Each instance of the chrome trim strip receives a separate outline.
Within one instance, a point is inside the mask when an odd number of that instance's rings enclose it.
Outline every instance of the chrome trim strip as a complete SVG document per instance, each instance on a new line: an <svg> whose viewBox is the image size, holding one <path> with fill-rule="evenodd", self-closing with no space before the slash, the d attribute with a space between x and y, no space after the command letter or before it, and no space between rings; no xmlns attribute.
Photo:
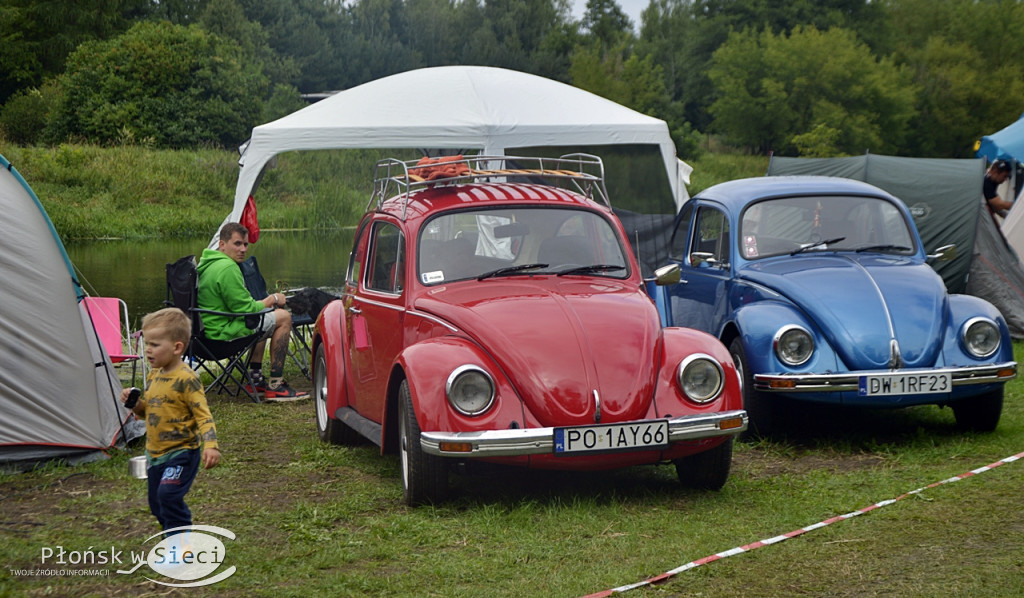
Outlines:
<svg viewBox="0 0 1024 598"><path fill-rule="evenodd" d="M1015 378L1017 374L1017 362L1004 362L1006 363L972 367L895 370L878 370L851 372L833 374L754 374L754 385L756 390L771 392L833 392L858 390L860 376L878 374L882 375L907 374L950 373L954 387L971 385L1006 382ZM768 385L773 381L793 382L797 385L792 388L772 388ZM1011 367L1014 371L1011 376L998 377L997 371Z"/></svg>
<svg viewBox="0 0 1024 598"><path fill-rule="evenodd" d="M421 447L428 454L439 456L452 456L470 458L531 455L536 454L554 454L554 427L543 428L490 430L475 432L421 432ZM748 428L748 415L743 409L718 413L691 415L669 419L669 442L674 443L682 441L724 436L735 436ZM472 450L468 452L445 452L440 449L441 442L472 443ZM742 417L742 423L740 427L723 430L719 427L723 421Z"/></svg>
<svg viewBox="0 0 1024 598"><path fill-rule="evenodd" d="M407 310L406 314L417 316L428 320L447 328L452 332L458 332L459 329L446 321L427 313L414 310Z"/></svg>
<svg viewBox="0 0 1024 598"><path fill-rule="evenodd" d="M353 300L354 303L359 303L368 304L389 309L396 311L405 311L404 306L384 302L366 298L367 296L363 295Z"/></svg>

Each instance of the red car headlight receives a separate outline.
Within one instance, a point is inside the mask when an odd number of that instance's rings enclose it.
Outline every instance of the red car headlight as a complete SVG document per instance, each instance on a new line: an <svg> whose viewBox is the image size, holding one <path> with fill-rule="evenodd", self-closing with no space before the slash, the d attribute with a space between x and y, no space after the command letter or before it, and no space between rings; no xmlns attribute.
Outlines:
<svg viewBox="0 0 1024 598"><path fill-rule="evenodd" d="M488 410L494 402L495 394L495 383L489 374L479 366L473 365L462 365L452 371L448 378L446 385L446 395L449 402L456 411L465 415L472 416L481 414Z"/></svg>
<svg viewBox="0 0 1024 598"><path fill-rule="evenodd" d="M717 398L724 386L724 372L718 361L706 354L693 354L684 359L680 364L677 373L677 381L680 389L686 397L697 403L707 403Z"/></svg>

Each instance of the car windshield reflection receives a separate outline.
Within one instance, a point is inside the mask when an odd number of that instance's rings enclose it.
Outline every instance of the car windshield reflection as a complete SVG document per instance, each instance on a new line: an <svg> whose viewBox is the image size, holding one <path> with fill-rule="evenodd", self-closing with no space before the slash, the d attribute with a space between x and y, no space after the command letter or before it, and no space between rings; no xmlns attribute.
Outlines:
<svg viewBox="0 0 1024 598"><path fill-rule="evenodd" d="M473 210L445 213L428 221L421 230L418 246L418 277L423 284L430 285L459 280L493 278L574 272L583 275L627 278L630 272L623 245L615 229L606 219L591 211L545 207L525 208Z"/></svg>
<svg viewBox="0 0 1024 598"><path fill-rule="evenodd" d="M745 259L754 260L777 255L807 253L822 251L848 251L909 254L914 252L915 243L910 226L896 205L881 198L846 196L807 196L770 199L750 205L743 213L741 223L741 253Z"/></svg>

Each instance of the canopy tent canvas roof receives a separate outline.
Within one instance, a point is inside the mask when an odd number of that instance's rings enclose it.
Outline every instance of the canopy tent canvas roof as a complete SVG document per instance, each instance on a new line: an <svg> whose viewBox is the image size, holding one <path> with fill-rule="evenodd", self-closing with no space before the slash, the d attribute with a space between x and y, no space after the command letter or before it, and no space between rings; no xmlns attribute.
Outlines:
<svg viewBox="0 0 1024 598"><path fill-rule="evenodd" d="M476 66L442 66L404 72L348 89L282 118L255 128L242 153L232 212L225 221L239 221L248 198L256 188L261 173L274 156L287 151L352 148L412 148L478 150L481 155L509 155L508 149L541 146L657 145L676 207L685 199L690 167L677 159L667 123L583 90L538 76L500 68Z"/></svg>
<svg viewBox="0 0 1024 598"><path fill-rule="evenodd" d="M992 303L1001 311L1015 338L1024 338L1024 269L989 215L981 194L985 165L984 159L938 159L899 157L867 154L863 156L818 159L774 157L770 160L767 176L810 174L851 178L872 184L901 199L909 207L927 252L944 245L955 244L959 249L956 260L931 264L942 277L950 293L966 293L981 297Z"/></svg>
<svg viewBox="0 0 1024 598"><path fill-rule="evenodd" d="M4 301L0 303L0 463L32 461L56 457L76 456L112 447L124 431L122 424L132 417L118 402L122 386L99 340L81 300L84 295L67 254L41 203L15 168L0 155L0 211L5 215L0 221L0 275L3 281ZM138 426L129 426L128 436L138 435Z"/></svg>

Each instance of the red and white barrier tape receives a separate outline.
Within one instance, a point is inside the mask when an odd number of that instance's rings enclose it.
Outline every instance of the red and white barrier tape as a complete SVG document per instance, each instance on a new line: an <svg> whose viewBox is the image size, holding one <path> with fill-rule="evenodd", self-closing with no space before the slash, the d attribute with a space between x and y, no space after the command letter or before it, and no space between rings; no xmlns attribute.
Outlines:
<svg viewBox="0 0 1024 598"><path fill-rule="evenodd" d="M728 550L698 559L666 572L639 582L587 595L583 598L602 598L664 581L682 572L725 558L784 541L823 527L870 512L874 510L894 503L932 488L971 477L1024 457L1024 451L986 466L969 471L954 477L939 481L903 494L895 498L882 501L844 515L840 515L787 533Z"/></svg>

